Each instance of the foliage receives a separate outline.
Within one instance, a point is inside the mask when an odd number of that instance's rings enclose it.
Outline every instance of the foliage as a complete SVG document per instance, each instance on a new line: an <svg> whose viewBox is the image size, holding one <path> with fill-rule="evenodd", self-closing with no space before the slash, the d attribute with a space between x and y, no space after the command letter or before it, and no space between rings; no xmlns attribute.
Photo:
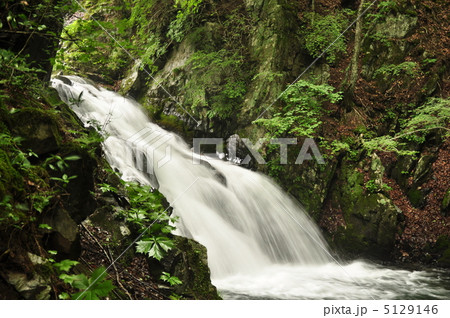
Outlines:
<svg viewBox="0 0 450 318"><path fill-rule="evenodd" d="M403 130L397 138L404 138L408 140L419 142L424 142L426 134L431 131L438 129L442 129L447 131L446 134L448 137L449 133L448 125L450 122L450 98L445 99L439 98L429 98L425 103L414 111L413 116L405 125Z"/></svg>
<svg viewBox="0 0 450 318"><path fill-rule="evenodd" d="M383 191L389 191L393 189L387 185L388 184L383 183L380 185L377 181L372 179L366 182L365 185L366 190L371 193L377 193Z"/></svg>
<svg viewBox="0 0 450 318"><path fill-rule="evenodd" d="M67 130L71 133L79 136L73 139L73 142L78 145L83 149L87 150L92 157L95 157L95 152L100 144L104 141L104 137L98 132L102 130L101 126L97 123L90 123L96 127L95 131L91 129L87 132L83 131Z"/></svg>
<svg viewBox="0 0 450 318"><path fill-rule="evenodd" d="M136 1L131 8L130 15L128 19L128 26L132 31L131 42L128 43L131 52L138 56L142 67L146 67L150 71L156 71L157 67L154 65L155 61L165 54L170 43L164 38L161 24L155 16L158 16L158 9L162 12L169 7L169 2L165 2L161 3L156 0L152 0L150 1Z"/></svg>
<svg viewBox="0 0 450 318"><path fill-rule="evenodd" d="M61 272L68 272L71 268L79 263L78 261L68 260L70 259L65 259L60 262L56 263L53 264L54 267Z"/></svg>
<svg viewBox="0 0 450 318"><path fill-rule="evenodd" d="M405 121L401 131L394 136L382 136L363 141L363 146L370 153L374 151L383 151L394 152L403 155L414 155L416 151L405 150L406 142L422 143L426 141L426 136L431 132L439 129L445 132L444 135L449 136L449 131L448 125L450 121L450 99L434 98L429 98L424 104L417 108L412 112L412 116Z"/></svg>
<svg viewBox="0 0 450 318"><path fill-rule="evenodd" d="M79 291L71 295L64 293L60 295L61 300L70 298L74 300L98 300L107 298L115 287L112 283L112 281L106 279L107 273L105 267L96 268L89 277L84 274L80 274L76 275L74 274L60 273L59 278L74 288ZM60 272L68 272L72 266L79 263L75 261L65 260L54 265Z"/></svg>
<svg viewBox="0 0 450 318"><path fill-rule="evenodd" d="M126 183L127 187L131 208L125 212L127 221L138 225L143 234L142 239L137 242L136 250L140 253L146 254L150 257L160 260L165 254L169 250L175 245L172 240L168 235L176 228L170 224L175 222L177 218L171 218L162 204L162 196L159 192L153 191L147 186L141 186L131 183Z"/></svg>
<svg viewBox="0 0 450 318"><path fill-rule="evenodd" d="M381 76L386 79L390 78L392 82L392 80L401 76L406 76L411 78L417 76L419 73L418 63L414 62L407 61L397 65L392 64L384 65L375 71L374 77Z"/></svg>
<svg viewBox="0 0 450 318"><path fill-rule="evenodd" d="M51 155L44 161L43 165L48 167L52 170L58 170L55 168L57 168L61 171L63 171L69 166L66 161L75 161L81 159L81 157L74 155L63 158L58 155Z"/></svg>
<svg viewBox="0 0 450 318"><path fill-rule="evenodd" d="M303 30L305 42L305 46L311 56L315 58L319 57L327 49L325 56L328 63L332 63L335 62L339 54L345 52L346 48L345 38L343 36L339 37L341 35L348 23L347 15L343 12L337 12L323 16L314 12L304 14L307 21L307 25Z"/></svg>
<svg viewBox="0 0 450 318"><path fill-rule="evenodd" d="M29 159L31 157L37 157L37 155L30 150L23 152L20 147L22 137L12 137L9 133L0 133L0 175L2 179L0 182L0 224L3 226L12 225L16 227L20 227L30 221L30 217L25 212L35 209L36 211L41 212L49 202L51 198L51 193L46 190L47 186L45 184L41 184L41 191L29 196L30 202L25 201L23 197L24 186L24 180L27 179L29 183L33 181L37 183L41 183L40 178L36 175L35 170L36 167L32 165ZM8 191L1 191L4 186L8 187Z"/></svg>
<svg viewBox="0 0 450 318"><path fill-rule="evenodd" d="M166 252L172 248L174 244L170 234L175 228L172 224L176 222L178 218L171 217L162 204L163 196L157 191L148 186L144 186L130 182L124 182L130 203L130 208L121 212L127 222L137 226L142 236L141 240L136 243L136 248L137 252L142 253L159 260L164 256ZM107 184L100 184L100 187L103 192L117 192L116 188Z"/></svg>
<svg viewBox="0 0 450 318"><path fill-rule="evenodd" d="M80 263L69 259L65 259L57 263L53 263L52 265L56 270L59 276L57 277L67 284L78 291L71 295L67 293L61 293L59 296L60 299L86 300L98 300L107 298L115 287L112 283L112 281L106 279L107 273L105 267L99 267L92 272L89 277L84 274L69 274L69 273L73 267Z"/></svg>
<svg viewBox="0 0 450 318"><path fill-rule="evenodd" d="M174 247L173 241L167 237L158 236L158 237L154 236L148 237L148 236L137 242L136 251L139 253L147 254L148 257L152 257L158 260L161 260L165 253Z"/></svg>
<svg viewBox="0 0 450 318"><path fill-rule="evenodd" d="M381 1L378 3L376 12L371 13L371 12L367 13L367 24L370 25L374 25L374 24L384 20L389 13L398 11L399 7L397 1L393 0L387 0L385 1ZM365 4L368 5L370 4L370 1Z"/></svg>
<svg viewBox="0 0 450 318"><path fill-rule="evenodd" d="M175 6L178 10L175 19L170 23L167 35L168 38L176 42L181 42L185 35L185 31L191 29L193 25L193 16L198 12L203 0L175 0Z"/></svg>
<svg viewBox="0 0 450 318"><path fill-rule="evenodd" d="M416 151L406 150L404 149L405 143L398 142L395 138L391 136L386 135L379 137L363 140L363 146L366 151L370 154L376 151L380 151L393 152L405 156L412 156L416 154Z"/></svg>
<svg viewBox="0 0 450 318"><path fill-rule="evenodd" d="M193 109L207 108L207 117L214 118L225 119L230 117L236 110L243 98L246 92L246 85L245 77L242 70L243 62L243 57L223 49L221 50L212 52L198 51L193 54L187 63L196 71L186 87L186 103L191 105ZM207 106L206 95L211 96Z"/></svg>
<svg viewBox="0 0 450 318"><path fill-rule="evenodd" d="M171 274L167 272L162 272L162 274L160 277L160 279L164 281L169 283L172 286L178 285L182 284L182 282L179 278L175 276L171 276Z"/></svg>
<svg viewBox="0 0 450 318"><path fill-rule="evenodd" d="M42 79L48 71L48 66L50 66L50 57L44 49L37 53L32 43L37 41L46 42L49 47L51 42L56 46L59 35L59 28L62 24L64 15L74 11L75 5L72 1L64 0L20 1L7 0L0 2L0 29L2 29L2 48L0 48L0 97L6 97L5 90L11 91L23 89L25 86L28 94L34 93L36 95L44 86ZM46 46L46 50L51 49Z"/></svg>
<svg viewBox="0 0 450 318"><path fill-rule="evenodd" d="M7 97L6 93L5 88L34 87L35 87L36 79L38 73L44 73L44 71L38 68L30 66L30 64L26 61L26 57L17 55L11 51L0 48L0 97Z"/></svg>
<svg viewBox="0 0 450 318"><path fill-rule="evenodd" d="M313 137L322 122L319 118L326 113L322 105L326 102L336 103L342 98L340 93L335 93L332 86L325 84L318 85L302 80L288 87L281 99L285 102L284 108L274 114L272 118L268 119L259 119L254 122L261 125L268 129L268 134L272 137L276 137L288 134L292 134L298 136Z"/></svg>
<svg viewBox="0 0 450 318"><path fill-rule="evenodd" d="M100 6L96 6L91 4L87 4L89 12L87 15L96 15L95 19L88 19L84 18L75 20L63 28L61 47L56 56L54 70L63 70L69 72L75 71L87 74L92 73L92 66L108 80L113 78L129 63L130 58L123 48L133 51L133 47L129 41L129 21L125 18L115 17L114 22L111 22L105 17L101 19L97 15L108 15ZM119 6L114 7L115 12L127 12L127 2L125 1Z"/></svg>
<svg viewBox="0 0 450 318"><path fill-rule="evenodd" d="M357 150L359 145L357 143L353 138L344 138L340 140L336 139L331 141L323 137L319 137L320 141L320 145L321 147L330 151L331 157L343 153L347 153L350 160L358 160L359 151ZM329 155L324 154L324 157L327 157Z"/></svg>

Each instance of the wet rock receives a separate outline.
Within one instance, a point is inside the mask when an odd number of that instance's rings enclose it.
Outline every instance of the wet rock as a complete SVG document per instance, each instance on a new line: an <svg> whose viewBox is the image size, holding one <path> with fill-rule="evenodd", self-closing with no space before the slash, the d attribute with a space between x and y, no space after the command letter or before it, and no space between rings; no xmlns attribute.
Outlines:
<svg viewBox="0 0 450 318"><path fill-rule="evenodd" d="M385 195L381 188L379 191L373 192L367 190L364 176L362 172L361 164L345 162L338 174L337 181L333 186L331 191L332 201L332 205L339 207L342 211L346 225L338 229L334 236L333 244L345 253L354 256L358 256L362 255L375 258L388 259L393 251L395 244L395 236L402 218L400 209ZM383 169L375 156L368 171L374 175L380 177Z"/></svg>
<svg viewBox="0 0 450 318"><path fill-rule="evenodd" d="M413 182L418 185L422 183L424 181L431 170L432 164L435 161L436 157L431 155L423 155L419 160L413 176Z"/></svg>
<svg viewBox="0 0 450 318"><path fill-rule="evenodd" d="M158 269L159 275L163 271L168 272L173 276L178 277L183 283L173 288L174 292L187 298L200 299L220 299L215 286L211 284L210 275L210 271L208 266L206 248L202 245L194 240L178 236L174 236L175 248L169 251L168 255L163 258L159 264L156 263L156 267L152 266L153 269Z"/></svg>
<svg viewBox="0 0 450 318"><path fill-rule="evenodd" d="M14 287L19 294L26 299L31 300L46 300L50 299L50 293L51 289L48 281L44 280L40 275L34 274L30 279L26 273L11 271L6 272L1 274L7 282Z"/></svg>
<svg viewBox="0 0 450 318"><path fill-rule="evenodd" d="M58 151L61 138L56 121L49 113L33 108L25 108L16 113L11 116L12 131L16 134L23 137L25 139L21 144L23 149L30 149L38 155L40 155Z"/></svg>
<svg viewBox="0 0 450 318"><path fill-rule="evenodd" d="M65 209L58 209L54 211L46 214L41 223L48 224L52 229L47 232L47 246L49 249L56 250L66 255L71 255L72 257L76 257L80 249L78 226Z"/></svg>
<svg viewBox="0 0 450 318"><path fill-rule="evenodd" d="M418 21L417 17L404 14L399 14L395 15L391 15L387 16L384 23L377 24L376 28L376 32L388 38L397 38L399 39L404 38L413 31L416 26Z"/></svg>

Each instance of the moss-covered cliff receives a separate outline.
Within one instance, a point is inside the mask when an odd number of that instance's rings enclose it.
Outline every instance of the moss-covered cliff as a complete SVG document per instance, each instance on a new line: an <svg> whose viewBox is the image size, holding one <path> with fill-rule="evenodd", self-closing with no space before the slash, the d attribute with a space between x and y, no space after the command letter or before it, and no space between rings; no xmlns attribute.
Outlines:
<svg viewBox="0 0 450 318"><path fill-rule="evenodd" d="M68 106L61 101L56 91L49 87L48 80L64 15L72 12L66 1L48 1L1 2L0 25L0 246L0 299L63 299L67 298L162 299L176 298L191 299L218 299L217 289L211 284L205 249L196 242L166 234L151 232L159 238L164 238L173 249L173 255L184 255L171 260L172 267L165 269L158 259L152 262L158 269L150 271L150 259L137 253L134 241L148 225L144 219L140 225L126 217L131 209L136 208L136 188L148 195L146 214L170 211L162 195L148 189L122 183L104 160L101 147L102 137L95 130L86 128ZM181 282L176 276L181 273ZM119 258L125 250L126 256Z"/></svg>

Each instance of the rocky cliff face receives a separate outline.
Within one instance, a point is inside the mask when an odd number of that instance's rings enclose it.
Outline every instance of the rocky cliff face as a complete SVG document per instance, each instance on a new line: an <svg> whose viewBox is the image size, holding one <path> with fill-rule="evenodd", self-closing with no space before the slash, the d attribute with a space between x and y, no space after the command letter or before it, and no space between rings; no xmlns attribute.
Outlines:
<svg viewBox="0 0 450 318"><path fill-rule="evenodd" d="M94 130L86 128L68 106L61 101L56 91L48 87L48 79L52 68L51 61L56 52L56 44L62 25L64 9L59 1L24 1L12 4L11 0L0 4L0 112L0 299L55 299L67 297L80 289L60 277L67 274L89 278L94 269L102 265L111 267L106 276L117 287L102 296L119 299L166 299L173 297L192 299L219 299L216 288L211 284L205 249L197 243L187 239L172 237L174 244L169 266L165 267L157 259L151 264L157 268L150 271L150 262L146 256L137 254L134 240L141 233L139 228L133 227L125 221L122 213L130 208L130 199L117 177L102 157L101 143L103 138ZM168 276L179 274L184 281L176 283L176 290L161 278L163 269ZM120 188L120 195L102 189L102 184ZM69 264L76 265L70 273L68 268L62 269L54 264ZM122 260L118 257L124 251L129 251ZM123 286L122 281L127 281L127 287Z"/></svg>
<svg viewBox="0 0 450 318"><path fill-rule="evenodd" d="M140 234L135 229L125 222L118 212L129 208L125 190L120 197L101 190L101 184L112 184L117 187L121 186L115 175L111 174L109 165L102 159L101 139L97 132L86 130L68 106L61 102L56 92L48 88L41 91L41 100L31 100L20 103L12 115L9 110L17 100L13 94L1 104L2 114L2 162L0 232L0 285L0 299L48 299L55 298L68 288L58 278L52 262L68 259L82 260L83 265L76 270L80 272L90 272L82 266L98 267L102 264L106 266L131 245L126 256L114 265L118 286L123 288L120 280L130 280L128 287L111 297L167 299L174 291L170 286L157 286L162 270L172 274L182 273L183 284L177 286L176 292L180 297L200 299L218 299L217 291L211 284L205 249L197 243L187 239L176 240L170 267L164 268L156 259L151 265L156 268L150 274L146 256L137 255L132 241ZM22 149L33 154L36 158L20 162ZM9 136L21 137L22 141L19 145L5 143ZM137 285L132 279L139 281L139 276L152 290ZM124 276L129 270L133 275Z"/></svg>
<svg viewBox="0 0 450 318"><path fill-rule="evenodd" d="M448 114L441 107L439 115L426 108L430 97L438 98L440 105L448 105L448 41L446 21L449 11L448 3L436 1L381 1L368 9L361 21L361 34L355 34L353 27L336 41L324 55L320 55L355 18L360 2L324 0L308 1L269 0L248 0L244 1L186 1L184 5L169 8L167 2L153 1L146 5L137 3L128 7L124 19L131 21L134 39L136 62L127 64L115 79L118 87L123 93L132 95L145 106L155 121L186 136L206 136L226 138L235 133L254 141L267 134L262 126L252 123L261 113L265 119L280 113L287 118L286 103L279 95L299 76L313 85L328 84L343 92L344 97L338 104L324 103L322 115L312 119L320 123L313 136L326 158L324 166L312 160L300 165L280 165L278 158L266 143L261 150L270 165L255 167L275 177L283 187L302 203L323 228L333 246L347 254L394 260L434 262L447 267L445 243L450 235L448 207L449 176L448 153ZM439 125L431 126L424 122L414 126L411 120L428 112L429 118L439 118ZM297 137L300 145L289 146L289 158L295 158L299 151L303 135L289 136L285 134L276 137ZM356 68L358 75L352 89L348 91L351 69ZM357 41L361 49L354 66L351 58ZM151 35L146 43L142 38L143 34ZM135 18L138 8L143 20ZM99 11L99 6L89 9L94 13ZM404 130L410 125L417 131ZM376 147L371 140L381 140ZM403 144L391 144L401 140ZM390 147L382 140L391 142ZM403 138L414 135L418 138Z"/></svg>

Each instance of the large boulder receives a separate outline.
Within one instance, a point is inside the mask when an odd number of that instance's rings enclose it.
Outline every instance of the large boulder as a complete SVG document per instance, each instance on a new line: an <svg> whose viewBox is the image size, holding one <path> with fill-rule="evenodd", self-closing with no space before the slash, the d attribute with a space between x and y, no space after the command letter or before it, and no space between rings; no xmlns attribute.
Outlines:
<svg viewBox="0 0 450 318"><path fill-rule="evenodd" d="M174 236L175 248L169 251L168 255L164 257L158 265L154 262L156 266L151 266L158 272L164 271L169 273L173 276L178 277L182 282L182 284L174 287L172 291L186 298L197 299L221 299L217 292L216 287L211 283L210 276L210 272L207 261L207 255L206 248L202 245L194 240L178 236Z"/></svg>
<svg viewBox="0 0 450 318"><path fill-rule="evenodd" d="M391 200L383 189L382 178L384 170L378 157L374 156L371 163L365 165L361 162L357 164L345 160L337 176L337 179L331 190L332 204L341 209L346 224L340 228L334 235L334 244L347 254L354 256L366 256L384 259L389 259L394 249L396 232L398 234L401 218L401 211Z"/></svg>

